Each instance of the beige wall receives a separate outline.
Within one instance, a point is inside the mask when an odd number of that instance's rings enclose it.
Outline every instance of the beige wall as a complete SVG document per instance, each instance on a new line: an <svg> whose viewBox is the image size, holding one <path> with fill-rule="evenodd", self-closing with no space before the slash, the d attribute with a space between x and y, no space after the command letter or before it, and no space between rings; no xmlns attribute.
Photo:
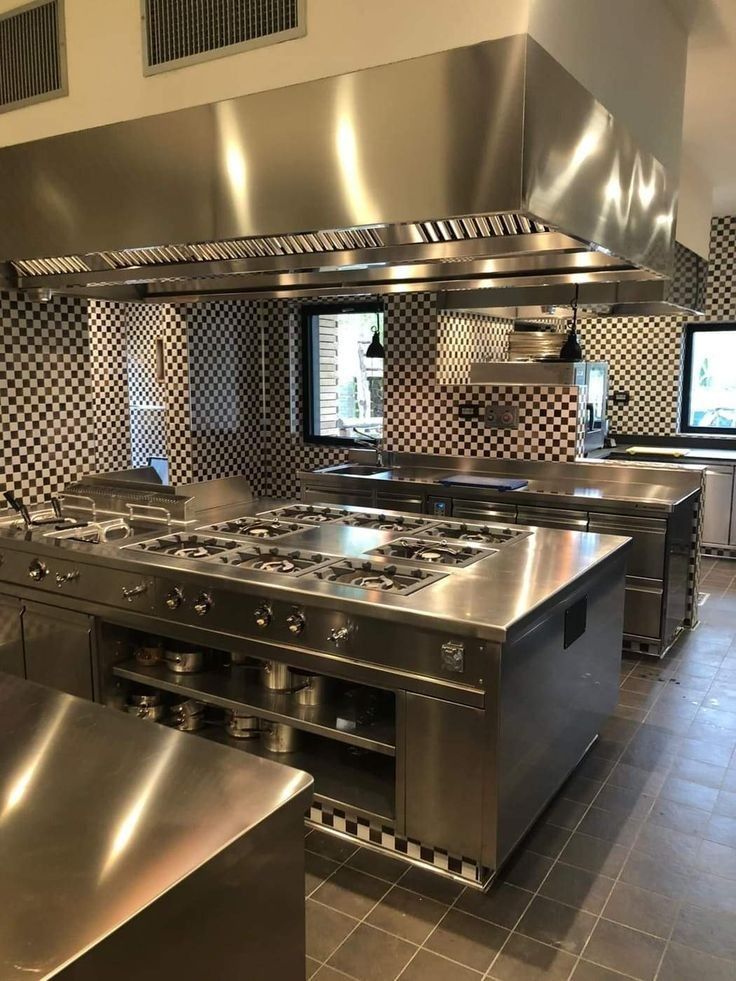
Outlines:
<svg viewBox="0 0 736 981"><path fill-rule="evenodd" d="M140 0L66 0L66 30L70 96L0 115L0 146L112 122L149 115L399 60L496 37L525 32L530 0L307 0L307 37L226 57L147 78L141 72ZM0 0L0 13L19 6L24 0Z"/></svg>
<svg viewBox="0 0 736 981"><path fill-rule="evenodd" d="M710 181L689 155L684 151L682 159L676 232L677 240L704 258L708 260L711 241L711 217L713 210L713 188Z"/></svg>

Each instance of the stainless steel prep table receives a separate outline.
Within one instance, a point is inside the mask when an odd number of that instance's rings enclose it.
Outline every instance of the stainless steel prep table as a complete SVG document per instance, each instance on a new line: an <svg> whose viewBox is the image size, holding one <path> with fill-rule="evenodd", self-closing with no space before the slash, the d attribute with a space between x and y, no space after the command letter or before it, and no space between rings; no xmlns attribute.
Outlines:
<svg viewBox="0 0 736 981"><path fill-rule="evenodd" d="M304 978L303 812L310 799L312 779L299 770L252 758L5 674L0 674L0 959L0 976L5 980L58 977L72 981L106 981L243 977L260 981Z"/></svg>

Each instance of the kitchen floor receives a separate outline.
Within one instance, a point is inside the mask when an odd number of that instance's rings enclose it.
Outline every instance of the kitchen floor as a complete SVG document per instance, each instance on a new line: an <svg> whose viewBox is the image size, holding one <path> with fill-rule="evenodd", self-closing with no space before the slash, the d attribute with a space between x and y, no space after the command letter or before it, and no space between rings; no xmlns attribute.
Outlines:
<svg viewBox="0 0 736 981"><path fill-rule="evenodd" d="M593 750L559 794L489 893L484 895L314 830L306 834L307 976L318 981L479 981L483 978L499 981L614 981L623 977L652 981L736 981L736 562L706 559L703 565L701 623L663 662L626 657L622 666L620 705Z"/></svg>

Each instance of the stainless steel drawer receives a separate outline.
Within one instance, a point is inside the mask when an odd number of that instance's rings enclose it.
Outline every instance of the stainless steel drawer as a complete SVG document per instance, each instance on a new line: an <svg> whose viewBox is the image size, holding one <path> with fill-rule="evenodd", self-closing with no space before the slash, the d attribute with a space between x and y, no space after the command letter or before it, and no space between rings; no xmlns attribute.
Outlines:
<svg viewBox="0 0 736 981"><path fill-rule="evenodd" d="M666 553L666 536L667 520L618 515L590 513L589 532L631 537L632 541L627 563L627 575L648 579L662 580L664 576Z"/></svg>
<svg viewBox="0 0 736 981"><path fill-rule="evenodd" d="M452 507L452 517L456 519L464 519L480 521L499 522L507 524L516 523L516 506L492 502L454 500Z"/></svg>
<svg viewBox="0 0 736 981"><path fill-rule="evenodd" d="M386 493L377 493L376 498L375 506L382 509L407 512L412 513L423 513L424 509L424 500L423 496L418 496L394 495Z"/></svg>
<svg viewBox="0 0 736 981"><path fill-rule="evenodd" d="M315 504L321 503L339 505L349 505L371 507L374 499L372 491L357 491L347 490L343 492L330 491L315 487L305 487L301 493L300 498L304 503Z"/></svg>
<svg viewBox="0 0 736 981"><path fill-rule="evenodd" d="M645 585L641 582L633 583L627 580L625 593L624 632L638 637L660 639L661 631L663 596L663 589L655 584Z"/></svg>
<svg viewBox="0 0 736 981"><path fill-rule="evenodd" d="M586 531L588 527L588 512L569 509L565 509L538 507L518 507L517 515L519 524L582 531Z"/></svg>

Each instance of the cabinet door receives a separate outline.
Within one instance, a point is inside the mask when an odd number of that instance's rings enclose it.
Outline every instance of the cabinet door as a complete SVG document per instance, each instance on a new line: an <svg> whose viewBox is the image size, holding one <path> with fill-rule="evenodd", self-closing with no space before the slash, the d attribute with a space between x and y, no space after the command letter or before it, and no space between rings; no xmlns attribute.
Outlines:
<svg viewBox="0 0 736 981"><path fill-rule="evenodd" d="M323 490L318 487L307 487L302 490L300 497L301 502L309 504L346 505L373 507L374 497L372 490L365 491L347 490L343 491Z"/></svg>
<svg viewBox="0 0 736 981"><path fill-rule="evenodd" d="M485 750L484 739L484 713L479 710L408 692L406 698L405 812L406 816L406 835L425 844L444 848L454 854L477 858L481 856L482 838L483 759Z"/></svg>
<svg viewBox="0 0 736 981"><path fill-rule="evenodd" d="M706 471L705 484L703 541L712 544L727 544L729 540L729 533L731 522L733 468L725 467L708 467Z"/></svg>
<svg viewBox="0 0 736 981"><path fill-rule="evenodd" d="M91 619L84 615L37 603L27 603L23 615L23 635L25 654L26 676L29 680L88 699L93 699L91 635Z"/></svg>
<svg viewBox="0 0 736 981"><path fill-rule="evenodd" d="M403 495L384 493L378 492L376 496L376 507L383 509L411 513L423 513L424 509L424 498L420 495Z"/></svg>
<svg viewBox="0 0 736 981"><path fill-rule="evenodd" d="M571 530L586 531L588 526L588 516L587 512L568 509L563 509L540 507L519 507L517 513L518 523L522 525L557 528Z"/></svg>
<svg viewBox="0 0 736 981"><path fill-rule="evenodd" d="M21 616L22 606L20 601L15 598L0 596L0 670L21 677L25 677L25 669L23 653L22 626Z"/></svg>

